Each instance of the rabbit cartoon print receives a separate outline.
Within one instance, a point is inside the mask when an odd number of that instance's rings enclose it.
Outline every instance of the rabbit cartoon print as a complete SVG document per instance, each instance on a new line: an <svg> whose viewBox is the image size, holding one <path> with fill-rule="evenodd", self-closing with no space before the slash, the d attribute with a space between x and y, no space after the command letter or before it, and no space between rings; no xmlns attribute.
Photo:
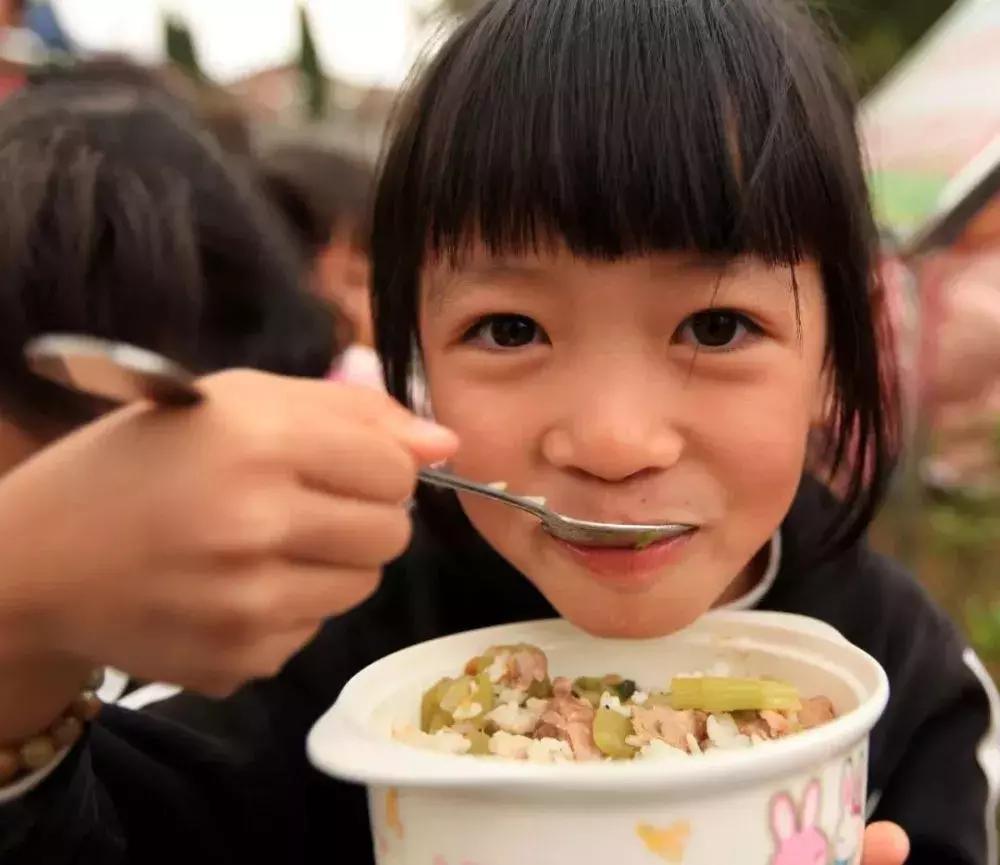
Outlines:
<svg viewBox="0 0 1000 865"><path fill-rule="evenodd" d="M827 836L820 827L822 790L818 778L808 781L799 806L788 792L783 792L773 796L770 805L770 825L775 844L775 850L769 865L828 865L830 846Z"/></svg>

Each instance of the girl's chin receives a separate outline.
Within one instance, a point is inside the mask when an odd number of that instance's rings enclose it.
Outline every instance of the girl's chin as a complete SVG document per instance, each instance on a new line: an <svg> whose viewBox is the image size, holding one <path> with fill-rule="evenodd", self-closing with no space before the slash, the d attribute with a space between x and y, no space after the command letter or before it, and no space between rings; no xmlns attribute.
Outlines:
<svg viewBox="0 0 1000 865"><path fill-rule="evenodd" d="M608 639L647 639L665 636L687 627L706 610L699 608L678 609L677 605L669 604L658 605L653 599L635 597L616 603L605 598L595 598L589 603L578 595L571 599L549 597L561 616L578 628L593 636Z"/></svg>

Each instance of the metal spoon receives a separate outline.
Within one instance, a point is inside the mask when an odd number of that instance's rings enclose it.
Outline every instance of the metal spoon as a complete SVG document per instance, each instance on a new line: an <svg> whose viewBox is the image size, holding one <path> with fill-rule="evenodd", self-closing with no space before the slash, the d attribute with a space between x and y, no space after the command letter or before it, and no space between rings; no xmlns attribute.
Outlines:
<svg viewBox="0 0 1000 865"><path fill-rule="evenodd" d="M53 334L37 338L28 344L24 353L30 368L38 375L74 390L121 403L147 399L165 406L193 406L206 397L198 387L194 375L179 365L156 353L125 344L76 335ZM420 481L429 485L482 496L528 512L539 519L546 530L556 538L581 546L625 548L640 548L681 535L694 527L682 524L625 524L596 522L572 518L553 511L534 499L509 493L495 486L474 482L443 471L424 469L419 472Z"/></svg>

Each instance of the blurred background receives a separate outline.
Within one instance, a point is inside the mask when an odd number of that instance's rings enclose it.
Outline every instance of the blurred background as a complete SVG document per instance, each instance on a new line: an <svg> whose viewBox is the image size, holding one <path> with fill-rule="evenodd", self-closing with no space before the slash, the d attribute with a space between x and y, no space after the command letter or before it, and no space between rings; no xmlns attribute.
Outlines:
<svg viewBox="0 0 1000 865"><path fill-rule="evenodd" d="M840 36L863 99L858 121L869 162L872 194L883 232L883 286L887 325L894 335L895 361L903 375L907 457L875 535L876 544L904 560L965 628L995 677L1000 678L1000 429L1000 0L839 0L813 4ZM121 55L155 68L199 93L223 139L228 121L237 136L248 129L254 149L308 141L374 163L396 93L412 68L478 0L0 0L0 96L18 89L31 70L84 58Z"/></svg>

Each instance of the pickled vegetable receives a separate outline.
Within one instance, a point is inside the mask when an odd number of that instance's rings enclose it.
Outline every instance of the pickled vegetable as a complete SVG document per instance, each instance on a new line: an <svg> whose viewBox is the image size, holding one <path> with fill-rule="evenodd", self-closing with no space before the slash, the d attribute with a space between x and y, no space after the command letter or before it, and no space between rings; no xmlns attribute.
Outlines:
<svg viewBox="0 0 1000 865"><path fill-rule="evenodd" d="M540 681L534 681L529 687L527 692L528 698L543 699L551 699L553 695L553 690L551 680L547 677Z"/></svg>
<svg viewBox="0 0 1000 865"><path fill-rule="evenodd" d="M473 678L466 676L452 680L441 696L439 703L440 708L447 712L452 713L465 701L467 701L472 692L473 684Z"/></svg>
<svg viewBox="0 0 1000 865"><path fill-rule="evenodd" d="M455 679L443 678L423 695L421 707L421 728L424 732L433 733L444 727L452 726L455 721L455 714L461 709L471 710L475 704L479 707L474 716L462 718L463 722L482 723L483 717L494 708L494 693L488 674L484 671L475 677L465 676Z"/></svg>
<svg viewBox="0 0 1000 865"><path fill-rule="evenodd" d="M446 677L440 680L424 693L421 704L421 722L420 727L423 732L431 732L431 722L440 711L441 698L454 680Z"/></svg>
<svg viewBox="0 0 1000 865"><path fill-rule="evenodd" d="M573 685L573 691L578 694L584 692L602 692L607 686L607 681L608 677L595 677L581 676L574 680Z"/></svg>
<svg viewBox="0 0 1000 865"><path fill-rule="evenodd" d="M596 708L599 707L601 698L605 692L617 697L623 703L630 699L638 689L635 681L612 674L602 677L578 677L573 683L572 689L575 695L587 700Z"/></svg>
<svg viewBox="0 0 1000 865"><path fill-rule="evenodd" d="M466 738L470 741L471 747L468 753L473 755L482 756L490 754L489 748L490 736L480 730L474 730L465 734Z"/></svg>
<svg viewBox="0 0 1000 865"><path fill-rule="evenodd" d="M789 684L769 680L720 677L679 677L672 680L669 705L676 710L699 710L712 713L751 710L796 711L802 706L797 690Z"/></svg>
<svg viewBox="0 0 1000 865"><path fill-rule="evenodd" d="M453 722L453 718L448 712L438 709L433 714L429 722L427 732L433 734L444 728L452 726Z"/></svg>
<svg viewBox="0 0 1000 865"><path fill-rule="evenodd" d="M623 703L632 698L632 697L638 689L635 681L630 679L625 679L620 682L612 686L609 690L612 694L618 697Z"/></svg>
<svg viewBox="0 0 1000 865"><path fill-rule="evenodd" d="M661 538L659 531L655 530L650 530L640 535L637 539L634 545L634 549L638 551L645 549L660 540Z"/></svg>
<svg viewBox="0 0 1000 865"><path fill-rule="evenodd" d="M593 723L593 733L594 741L600 751L606 755L615 759L631 759L635 754L637 749L626 742L626 738L634 734L634 729L630 719L617 712L610 709L598 709Z"/></svg>

